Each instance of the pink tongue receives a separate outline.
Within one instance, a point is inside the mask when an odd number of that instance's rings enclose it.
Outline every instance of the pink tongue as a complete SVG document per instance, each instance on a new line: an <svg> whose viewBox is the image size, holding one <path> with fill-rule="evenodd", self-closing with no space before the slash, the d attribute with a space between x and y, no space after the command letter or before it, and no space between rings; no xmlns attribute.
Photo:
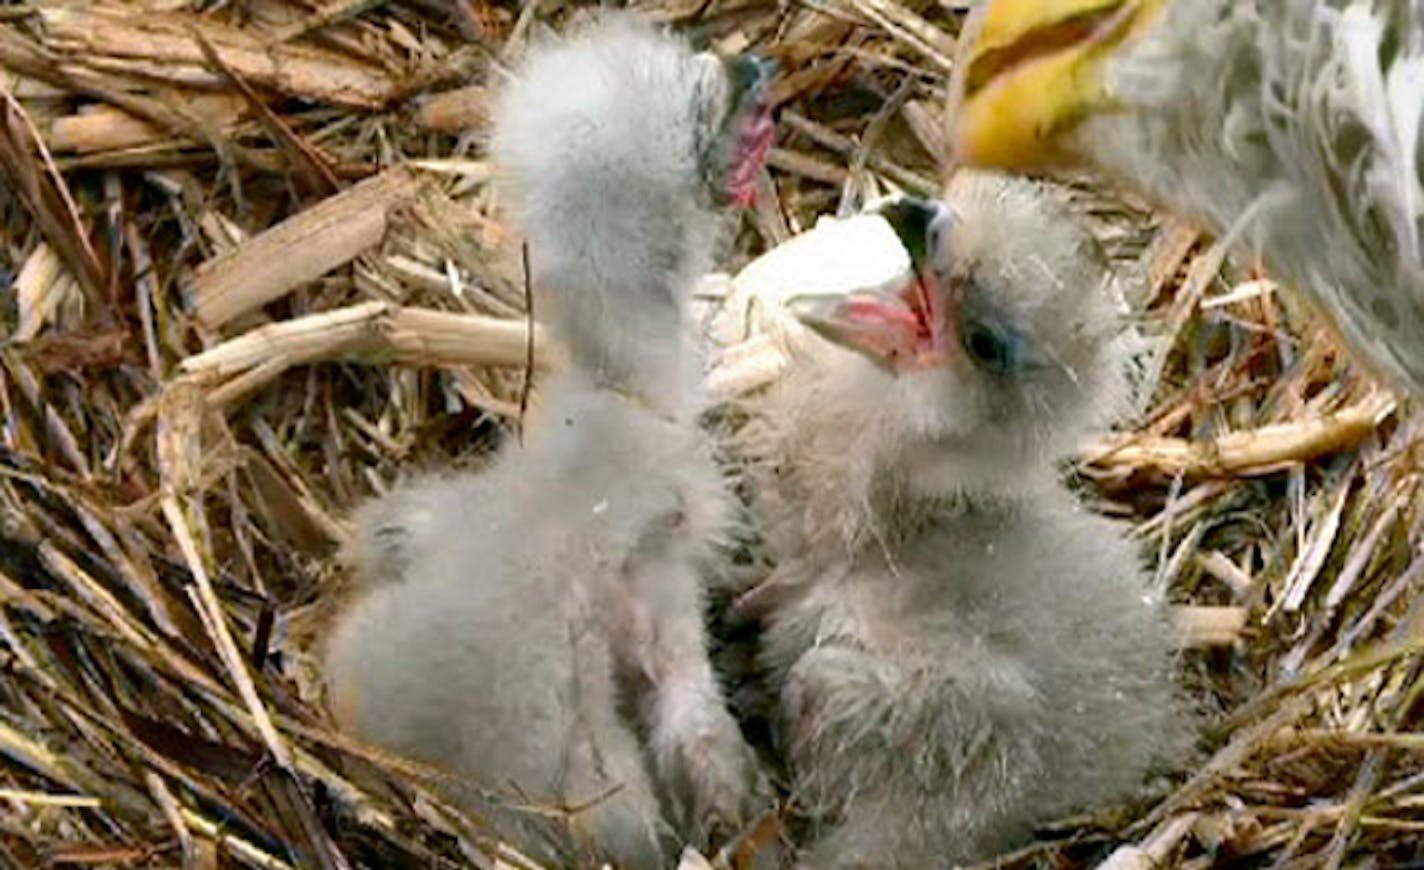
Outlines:
<svg viewBox="0 0 1424 870"><path fill-rule="evenodd" d="M878 352L900 370L914 370L940 365L945 355L941 342L936 298L923 281L917 281L902 293L901 304L874 299L853 299L848 301L845 313L848 319L863 326L859 338L864 348Z"/></svg>
<svg viewBox="0 0 1424 870"><path fill-rule="evenodd" d="M909 309L875 300L858 299L849 301L845 313L850 322L858 324L858 342L864 350L869 350L895 363L897 367L916 357L920 330L919 318Z"/></svg>
<svg viewBox="0 0 1424 870"><path fill-rule="evenodd" d="M885 304L879 301L859 299L848 302L848 314L856 320L872 323L877 323L889 328L905 329L913 335L919 333L919 318L909 309Z"/></svg>
<svg viewBox="0 0 1424 870"><path fill-rule="evenodd" d="M728 178L728 193L732 201L739 207L748 207L754 204L756 196L755 176L763 164L774 138L775 125L768 110L762 109L749 121L739 135Z"/></svg>
<svg viewBox="0 0 1424 870"><path fill-rule="evenodd" d="M926 285L925 281L921 279L916 281L906 293L912 316L916 323L917 337L933 344L937 343L940 319L938 310L937 298Z"/></svg>

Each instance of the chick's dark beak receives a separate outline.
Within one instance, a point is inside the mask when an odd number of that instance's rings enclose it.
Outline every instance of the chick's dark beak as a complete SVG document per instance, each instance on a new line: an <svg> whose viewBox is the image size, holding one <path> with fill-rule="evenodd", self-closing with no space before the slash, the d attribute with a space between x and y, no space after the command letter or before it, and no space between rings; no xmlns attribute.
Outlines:
<svg viewBox="0 0 1424 870"><path fill-rule="evenodd" d="M756 196L756 175L764 164L775 135L775 111L769 100L769 86L777 71L775 61L753 54L744 54L726 61L726 69L732 94L729 118L737 125L732 134L732 144L725 193L732 203L740 207L748 207L754 204Z"/></svg>
<svg viewBox="0 0 1424 870"><path fill-rule="evenodd" d="M788 304L793 315L806 326L829 341L859 353L897 373L931 368L945 364L950 357L953 311L931 267L936 241L945 224L954 218L943 204L906 197L891 201L878 209L907 251L912 265L909 281L899 287L857 290L842 294L820 294L793 298Z"/></svg>
<svg viewBox="0 0 1424 870"><path fill-rule="evenodd" d="M909 254L916 272L923 272L930 257L931 238L939 229L938 222L949 219L948 208L938 203L911 197L900 197L881 206L878 211L887 221Z"/></svg>

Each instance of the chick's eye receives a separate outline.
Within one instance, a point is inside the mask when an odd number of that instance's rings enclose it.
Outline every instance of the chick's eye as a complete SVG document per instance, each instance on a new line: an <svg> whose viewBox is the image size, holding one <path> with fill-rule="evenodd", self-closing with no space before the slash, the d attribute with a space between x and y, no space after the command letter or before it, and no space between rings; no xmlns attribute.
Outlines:
<svg viewBox="0 0 1424 870"><path fill-rule="evenodd" d="M1013 337L985 323L971 323L966 325L961 340L962 346L972 361L981 368L996 374L1005 374L1017 367L1017 359L1016 344Z"/></svg>

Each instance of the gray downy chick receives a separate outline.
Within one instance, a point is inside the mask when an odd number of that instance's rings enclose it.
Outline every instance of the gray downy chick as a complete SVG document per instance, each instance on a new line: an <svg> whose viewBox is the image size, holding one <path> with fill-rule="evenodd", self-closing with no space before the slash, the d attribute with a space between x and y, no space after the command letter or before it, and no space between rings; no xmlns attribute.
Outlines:
<svg viewBox="0 0 1424 870"><path fill-rule="evenodd" d="M1123 406L1126 393L1121 315L1112 276L1093 240L1057 203L1031 182L969 172L956 177L945 205L899 200L883 209L919 265L919 278L901 291L792 299L792 312L829 343L809 334L787 376L747 408L754 420L739 436L758 524L777 565L773 578L741 599L766 625L763 654L772 679L793 798L811 817L814 834L803 861L811 867L941 866L996 853L1029 837L1033 824L1130 793L1154 761L1184 746L1183 712L1171 680L1173 645L1164 601L1148 582L1123 527L1081 508L1059 480L1056 462Z"/></svg>
<svg viewBox="0 0 1424 870"><path fill-rule="evenodd" d="M702 622L699 572L714 558L727 515L726 487L697 423L699 366L682 315L692 283L709 266L725 206L744 199L770 139L771 122L761 97L766 70L753 60L694 55L684 44L628 16L606 16L588 30L537 48L502 94L492 148L509 178L516 219L529 244L533 283L571 357L571 368L548 384L540 421L524 447L506 445L485 472L407 485L365 508L354 553L364 592L331 633L326 660L338 715L364 737L539 808L592 806L576 814L540 816L461 790L455 796L537 857L564 864L610 859L629 867L663 867L679 841L704 842L717 826L740 825L754 809L758 775L710 669Z"/></svg>

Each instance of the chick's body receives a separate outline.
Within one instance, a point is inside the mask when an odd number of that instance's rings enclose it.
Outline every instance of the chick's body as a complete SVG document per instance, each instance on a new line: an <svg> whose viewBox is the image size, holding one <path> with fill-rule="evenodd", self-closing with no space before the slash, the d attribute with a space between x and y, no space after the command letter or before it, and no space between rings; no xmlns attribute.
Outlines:
<svg viewBox="0 0 1424 870"><path fill-rule="evenodd" d="M569 347L572 366L551 383L525 446L507 445L483 473L409 485L374 503L362 515L355 557L366 592L342 618L328 645L327 662L337 706L360 734L413 757L437 763L495 793L546 810L585 808L568 819L518 810L464 789L452 793L538 857L561 864L610 858L627 867L662 867L679 842L705 839L716 824L736 825L754 800L755 770L712 674L702 629L699 574L714 557L726 516L726 490L695 418L699 399L687 385L696 368L682 316L688 284L710 258L718 227L713 199L733 154L717 146L750 118L721 61L694 55L680 43L626 17L612 16L581 36L537 50L506 94L496 121L495 148L512 178L518 217L528 239L536 294L549 293L555 326Z"/></svg>
<svg viewBox="0 0 1424 870"><path fill-rule="evenodd" d="M410 756L437 763L496 793L549 809L574 808L604 799L575 820L572 847L561 824L543 824L532 814L500 810L473 790L456 795L468 806L503 823L501 832L528 845L531 834L548 842L526 847L568 861L570 848L609 855L632 866L660 867L670 830L647 761L646 739L663 740L664 769L678 765L682 737L707 743L707 802L691 812L736 811L750 782L733 722L727 718L701 646L698 562L711 557L720 515L687 516L685 505L718 506L721 488L704 445L683 429L652 414L632 412L624 398L577 381L561 384L547 399L550 419L522 450L506 453L477 475L417 484L374 504L361 519L370 552L362 566L399 565L348 614L332 642L327 666L347 717L365 737ZM634 648L622 602L634 593L653 597L642 602L673 659L658 661L661 702L672 716L701 718L650 734L619 708L619 672L628 668L610 648L610 636Z"/></svg>
<svg viewBox="0 0 1424 870"><path fill-rule="evenodd" d="M1028 504L957 508L926 520L926 528L891 554L867 549L841 571L819 574L806 597L776 614L767 652L785 677L781 700L800 800L830 826L808 861L810 866L938 866L937 861L981 859L1026 839L1033 825L1131 793L1164 745L1171 700L1165 641L1169 628L1160 609L1149 602L1135 554L1114 524L1078 512L1069 497L1049 491Z"/></svg>
<svg viewBox="0 0 1424 870"><path fill-rule="evenodd" d="M939 866L990 854L1027 835L1033 822L1124 795L1180 733L1170 673L1171 640L1162 599L1149 588L1132 546L1116 524L1081 510L1059 483L1055 460L1118 405L1124 381L1109 274L1086 236L1036 186L984 173L957 178L948 200L952 215L932 226L927 289L943 298L946 337L933 366L902 369L806 337L797 363L765 397L751 401L752 422L739 437L759 519L777 567L771 581L745 598L766 608L765 656L778 686L781 738L790 762L793 798L808 809L819 835L805 857L809 867Z"/></svg>

